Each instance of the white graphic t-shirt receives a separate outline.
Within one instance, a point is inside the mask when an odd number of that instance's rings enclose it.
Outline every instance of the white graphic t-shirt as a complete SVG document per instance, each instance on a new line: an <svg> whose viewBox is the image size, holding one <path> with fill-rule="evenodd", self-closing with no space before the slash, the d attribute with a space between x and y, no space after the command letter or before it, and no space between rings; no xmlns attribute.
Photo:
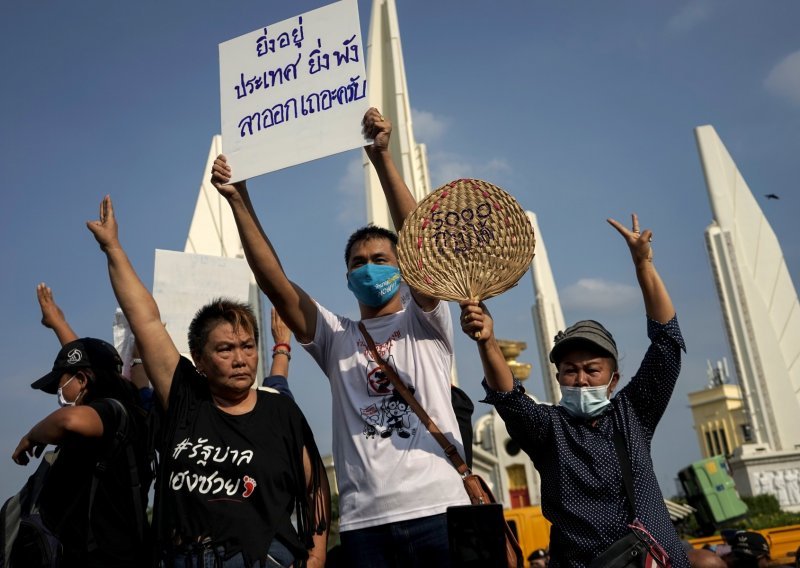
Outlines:
<svg viewBox="0 0 800 568"><path fill-rule="evenodd" d="M329 378L332 394L333 451L340 498L340 531L346 531L443 513L448 506L470 503L460 477L442 449L381 371L377 363L372 361L356 321L336 315L318 304L319 311L314 341L304 346ZM363 321L380 354L395 370L423 407L464 458L463 446L451 403L450 372L453 359L453 331L449 308L446 302L440 302L435 309L426 314L412 299L401 312Z"/></svg>

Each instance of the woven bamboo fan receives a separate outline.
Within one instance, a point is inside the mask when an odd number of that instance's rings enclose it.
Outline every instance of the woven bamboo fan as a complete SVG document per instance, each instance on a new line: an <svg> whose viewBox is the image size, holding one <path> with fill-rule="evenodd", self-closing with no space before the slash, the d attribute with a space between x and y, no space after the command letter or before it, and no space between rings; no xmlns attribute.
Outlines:
<svg viewBox="0 0 800 568"><path fill-rule="evenodd" d="M483 300L499 295L515 285L529 267L534 255L535 237L531 224L523 210L513 197L493 184L478 179L459 179L444 185L423 199L405 222L399 234L398 257L401 272L408 285L428 295L442 300L459 301L472 299Z"/></svg>

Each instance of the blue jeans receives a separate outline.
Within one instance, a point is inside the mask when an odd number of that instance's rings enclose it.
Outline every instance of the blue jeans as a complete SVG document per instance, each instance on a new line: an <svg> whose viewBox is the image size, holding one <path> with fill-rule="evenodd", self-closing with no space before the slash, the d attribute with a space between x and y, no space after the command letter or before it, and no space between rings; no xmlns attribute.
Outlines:
<svg viewBox="0 0 800 568"><path fill-rule="evenodd" d="M354 568L420 568L427 567L446 568L450 566L447 524L446 514L431 516L385 524L373 527L342 532L340 536L345 558L347 559L346 566Z"/></svg>
<svg viewBox="0 0 800 568"><path fill-rule="evenodd" d="M184 554L180 553L173 554L168 561L162 561L160 565L164 568L288 568L294 561L294 555L281 543L275 538L270 546L266 560L262 562L257 560L251 563L247 563L244 554L240 552L229 558L225 558L225 549L221 546L210 546L196 552Z"/></svg>

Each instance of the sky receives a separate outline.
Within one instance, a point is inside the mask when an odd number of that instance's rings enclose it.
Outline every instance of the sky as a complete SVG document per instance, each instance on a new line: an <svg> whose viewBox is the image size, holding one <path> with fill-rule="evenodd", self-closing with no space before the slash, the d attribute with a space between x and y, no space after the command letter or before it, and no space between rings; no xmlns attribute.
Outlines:
<svg viewBox="0 0 800 568"><path fill-rule="evenodd" d="M653 229L655 262L672 295L688 348L678 385L653 441L654 466L665 496L676 494L676 471L701 457L686 394L706 386L706 361L730 357L702 234L712 218L693 134L695 126L714 125L779 238L793 282L800 282L800 232L797 181L800 177L800 3L789 1L698 0L691 2L429 2L398 0L398 13L416 140L426 143L433 187L457 178L477 177L503 187L537 215L567 322L588 318L604 321L620 345L623 381L633 375L647 346L644 311L626 245L604 219L612 217L625 222L637 211L643 228ZM104 258L86 227L106 192L114 199L122 242L144 283L152 285L154 249L183 250L212 135L220 131L218 43L321 6L319 1L173 1L36 3L10 0L0 21L0 53L5 54L0 93L0 166L7 182L0 211L0 330L0 387L0 495L11 496L34 469L15 465L9 457L24 433L57 406L55 398L29 388L30 383L50 370L59 346L53 334L40 324L35 284L46 281L77 333L110 339L115 303ZM347 316L357 316L356 302L346 287L343 248L349 233L366 222L360 149L257 177L249 183L255 208L290 277L326 306ZM535 365L526 389L543 397L530 310L534 298L529 274L515 288L490 302L498 337L528 342L519 360ZM331 449L330 391L326 380L308 355L294 348L289 381L324 454ZM477 404L474 420L490 410L481 400L479 361L474 345L459 333L455 341L460 384ZM371 1L358 0L363 39L366 43Z"/></svg>

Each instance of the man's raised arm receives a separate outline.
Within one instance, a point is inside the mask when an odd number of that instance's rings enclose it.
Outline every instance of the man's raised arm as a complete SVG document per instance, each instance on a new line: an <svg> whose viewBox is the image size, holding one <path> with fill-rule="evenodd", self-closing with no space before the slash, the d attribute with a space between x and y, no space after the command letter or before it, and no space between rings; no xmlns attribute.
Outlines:
<svg viewBox="0 0 800 568"><path fill-rule="evenodd" d="M365 146L364 149L375 169L384 192L395 229L399 233L404 224L406 219L416 208L417 202L394 164L389 149L389 145L392 128L391 122L384 118L376 108L370 108L365 115L362 123L365 136L373 139L373 144ZM410 287L412 295L417 304L426 311L431 311L439 301Z"/></svg>
<svg viewBox="0 0 800 568"><path fill-rule="evenodd" d="M384 192L395 229L399 233L408 215L415 209L417 204L415 199L393 162L389 148L392 126L391 122L384 118L376 108L369 108L362 121L364 135L373 139L373 144L365 146L364 149L375 169Z"/></svg>
<svg viewBox="0 0 800 568"><path fill-rule="evenodd" d="M640 231L638 216L634 213L632 217L632 229L629 230L616 220L608 219L609 223L623 236L630 250L637 277L643 297L647 316L656 321L663 324L671 320L675 315L675 310L668 292L653 263L652 238L652 231L648 229L643 232Z"/></svg>
<svg viewBox="0 0 800 568"><path fill-rule="evenodd" d="M307 293L288 279L282 267L275 251L261 226L253 207L244 181L233 184L229 183L232 176L232 171L224 155L219 155L212 166L212 183L230 205L237 227L247 260L259 286L269 299L287 325L294 333L300 342L308 343L313 340L316 329L317 306Z"/></svg>

